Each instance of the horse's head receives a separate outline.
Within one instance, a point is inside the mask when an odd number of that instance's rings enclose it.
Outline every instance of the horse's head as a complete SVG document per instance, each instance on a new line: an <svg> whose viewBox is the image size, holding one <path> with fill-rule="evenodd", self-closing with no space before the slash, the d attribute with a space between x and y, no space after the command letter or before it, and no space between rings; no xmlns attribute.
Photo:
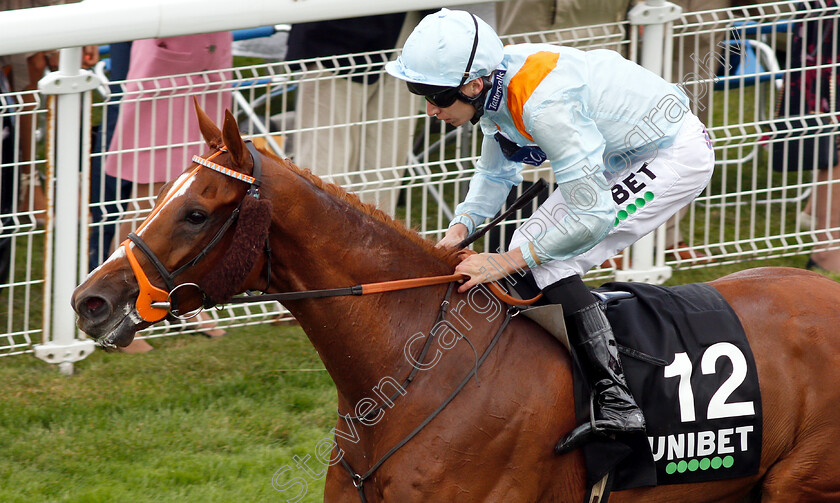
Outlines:
<svg viewBox="0 0 840 503"><path fill-rule="evenodd" d="M192 165L162 190L151 213L136 232L131 234L104 263L74 290L71 303L78 316L78 327L106 347L129 345L136 332L171 315L186 317L201 308L225 301L259 278L264 264L263 254L271 221L271 203L259 197L261 155L251 144L243 141L234 118L228 111L221 131L195 103L201 132L211 151L202 157L194 156Z"/></svg>

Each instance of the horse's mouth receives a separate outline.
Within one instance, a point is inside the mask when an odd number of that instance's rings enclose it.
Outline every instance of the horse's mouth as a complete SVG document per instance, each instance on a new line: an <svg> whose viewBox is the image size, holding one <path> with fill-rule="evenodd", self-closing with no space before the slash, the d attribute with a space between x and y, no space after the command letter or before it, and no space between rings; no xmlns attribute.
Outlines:
<svg viewBox="0 0 840 503"><path fill-rule="evenodd" d="M133 340L136 333L136 328L129 326L128 329L123 329L124 325L130 325L131 323L128 316L125 316L121 321L114 331L110 332L107 336L97 341L98 345L104 349L110 350L127 347Z"/></svg>
<svg viewBox="0 0 840 503"><path fill-rule="evenodd" d="M80 318L78 324L80 329L93 338L96 343L105 350L112 350L128 346L132 342L137 331L143 328L142 325L143 321L133 308L126 312L124 316L112 323L102 324L98 326L86 326Z"/></svg>

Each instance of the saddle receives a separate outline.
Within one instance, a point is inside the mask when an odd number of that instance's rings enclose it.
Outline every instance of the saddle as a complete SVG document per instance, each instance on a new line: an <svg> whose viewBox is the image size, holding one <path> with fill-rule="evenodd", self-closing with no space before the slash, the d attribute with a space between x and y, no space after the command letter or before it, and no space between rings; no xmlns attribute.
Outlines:
<svg viewBox="0 0 840 503"><path fill-rule="evenodd" d="M611 282L591 291L602 301L615 335L629 388L646 417L647 434L619 441L608 439L592 442L583 447L587 471L587 487L591 488L609 475L611 491L647 486L713 481L752 475L758 472L761 455L762 425L761 397L755 362L744 331L736 314L716 289L706 284L693 284L668 287L638 283ZM561 305L540 304L522 310L522 314L538 323L569 349ZM590 412L589 391L579 369L574 366L575 406L578 423L588 422ZM536 286L533 281L516 277L516 284L508 283L523 298L533 298Z"/></svg>

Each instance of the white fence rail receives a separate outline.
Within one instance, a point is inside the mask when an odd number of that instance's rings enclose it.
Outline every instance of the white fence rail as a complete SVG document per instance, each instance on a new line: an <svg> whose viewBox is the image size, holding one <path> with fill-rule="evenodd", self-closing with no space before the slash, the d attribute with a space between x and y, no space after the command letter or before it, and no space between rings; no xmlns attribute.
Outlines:
<svg viewBox="0 0 840 503"><path fill-rule="evenodd" d="M808 254L816 246L840 247L840 215L830 213L832 188L836 186L834 170L812 170L789 161L774 166L772 152L789 144L779 133L777 102L789 92L785 77L802 68L791 68L791 30L803 17L792 0L741 8L683 14L661 28L664 49L663 71L691 94L693 110L707 123L718 161L713 182L682 216L652 239L647 253L653 268L700 268L754 259ZM396 55L393 50L347 58L325 58L240 66L223 73L215 93L232 93L233 110L244 134L382 207L432 239L438 237L447 224L455 204L462 199L481 142L479 131L447 129L446 125L424 115L420 98L409 95L402 84L384 75L380 62ZM18 205L18 191L34 181L20 177L30 163L46 174L49 187L56 179L49 153L62 129L53 130L56 97L45 98L36 93L37 111L23 110L19 94L0 95L0 114L18 119L9 136L14 154L2 153L4 191L13 183L10 209L2 210L3 237L11 241L12 275L0 279L0 356L32 351L32 344L55 341L55 330L50 322L52 302L69 303L69 298L56 298L51 287L59 266L73 252L60 245L52 251L48 243L57 238L53 208L41 213ZM90 189L101 194L108 183L96 167L115 155L128 165L141 149L121 148L131 138L116 138L110 147L101 135L83 147L80 194L87 222L78 229L79 256L88 257L88 245L94 244L91 264L100 263L110 244L102 233L116 222L139 223L143 218L141 207L153 198L139 185L132 190L117 187L114 198L89 202ZM165 82L112 82L116 90L108 102L94 93L83 100L82 138L90 138L88 127L108 129L108 108L117 103L172 100L174 96L192 96L209 75L192 74ZM506 40L572 44L584 49L607 47L636 60L653 43L639 36L639 27L629 22L512 36ZM213 312L223 326L263 323L288 316L278 304L258 304ZM836 121L833 113L811 114L818 125L798 133L797 138L836 137ZM37 155L31 163L20 157L22 115L34 115L30 138ZM195 323L163 324L144 332L147 338L200 329ZM137 124L136 130L165 127L178 114L192 114L190 108L170 108L151 123ZM350 91L374 97L366 114L349 115ZM513 226L503 226L479 245L492 250L504 242ZM594 280L622 275L620 259L590 273ZM808 11L812 18L840 22L837 9L819 8ZM544 166L525 173L526 180L552 179L551 169ZM160 145L165 150L181 146L197 154L205 148L196 143ZM172 161L172 175L188 165L187 156ZM363 149L346 140L360 134L369 138ZM368 80L352 91L348 72ZM314 115L313 106L333 111L326 118ZM55 354L52 361L70 361L79 355ZM75 269L85 273L89 265L83 258ZM56 188L59 202L66 187L60 183ZM60 345L87 351L84 345ZM143 94L131 91L139 87L150 91Z"/></svg>
<svg viewBox="0 0 840 503"><path fill-rule="evenodd" d="M375 0L365 0L350 2L343 0L243 0L236 2L221 0L144 0L140 2L129 0L85 0L78 3L9 11L0 14L4 35L0 40L0 55L34 51L50 50L60 47L106 44L116 41L168 37L248 28L285 23L295 23L429 9L450 5L464 5L487 2L487 0L401 0L397 2L383 2Z"/></svg>

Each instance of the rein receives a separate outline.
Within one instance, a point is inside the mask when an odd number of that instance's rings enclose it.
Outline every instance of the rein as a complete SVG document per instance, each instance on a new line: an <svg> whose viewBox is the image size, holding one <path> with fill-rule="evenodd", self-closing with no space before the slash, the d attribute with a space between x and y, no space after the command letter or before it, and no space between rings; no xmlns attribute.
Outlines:
<svg viewBox="0 0 840 503"><path fill-rule="evenodd" d="M228 302L232 304L238 304L265 301L281 301L321 298L340 296L357 296L403 290L455 282L467 278L465 275L459 274L415 278L362 284L347 287L268 294L249 295L231 298Z"/></svg>
<svg viewBox="0 0 840 503"><path fill-rule="evenodd" d="M356 471L342 455L340 462L347 471L351 478L354 486L357 490L362 503L368 503L364 490L364 482L370 478L386 461L418 434L450 404L474 376L477 380L478 371L497 343L513 317L520 311L516 305L509 307L501 324L480 358L476 355L476 365L467 374L445 400L418 425L399 442L384 454L365 472L361 474ZM445 319L449 305L449 301L454 285L453 283L448 289L441 306L437 319L436 324ZM425 358L434 336L433 330L429 334L422 350L418 361L422 362ZM392 405L397 396L401 393L397 391L393 397L369 413L365 418L375 414L387 405ZM414 379L419 369L416 365L402 386L404 391ZM344 415L338 414L347 422L361 420L363 418ZM345 452L339 447L337 432L334 438L335 448L340 452Z"/></svg>

